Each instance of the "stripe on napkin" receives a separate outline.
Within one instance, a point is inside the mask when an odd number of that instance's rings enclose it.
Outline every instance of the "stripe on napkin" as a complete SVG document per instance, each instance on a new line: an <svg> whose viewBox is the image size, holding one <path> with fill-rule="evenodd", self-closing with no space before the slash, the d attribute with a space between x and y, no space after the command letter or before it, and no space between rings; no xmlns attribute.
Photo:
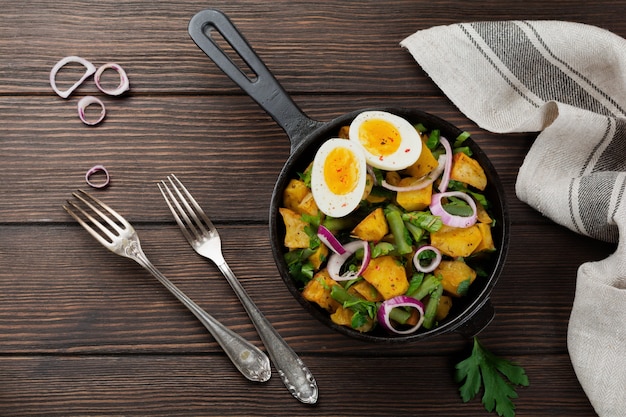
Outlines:
<svg viewBox="0 0 626 417"><path fill-rule="evenodd" d="M625 57L601 46L607 42L615 44L615 49L626 50L623 39L601 29L575 23L548 21L504 21L500 22L478 22L436 27L418 32L400 43L409 50L417 61L461 111L483 128L500 133L534 131L542 131L521 168L516 187L518 197L555 221L579 233L610 242L618 241L618 231L613 218L619 204L623 204L626 164L626 99L622 91L615 91L625 75L619 71L619 64Z"/></svg>

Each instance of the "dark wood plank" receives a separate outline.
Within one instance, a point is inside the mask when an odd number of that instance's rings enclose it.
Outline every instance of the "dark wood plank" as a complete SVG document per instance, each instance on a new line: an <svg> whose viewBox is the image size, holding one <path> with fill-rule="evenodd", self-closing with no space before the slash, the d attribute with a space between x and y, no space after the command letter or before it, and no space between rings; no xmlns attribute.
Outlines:
<svg viewBox="0 0 626 417"><path fill-rule="evenodd" d="M425 77L414 77L420 73L407 53L398 46L400 40L420 29L463 21L506 19L559 19L595 24L623 35L624 30L619 11L625 11L625 1L598 1L591 4L578 0L562 1L549 5L537 0L524 3L489 1L479 3L446 1L419 4L410 0L387 2L364 2L356 0L339 2L245 1L216 1L209 4L199 1L173 2L169 1L131 2L102 1L88 7L70 1L26 3L12 0L4 2L1 20L3 31L0 56L14 56L13 65L0 69L0 93L35 93L50 92L47 82L49 69L61 58L68 55L80 55L100 65L113 59L129 69L134 91L156 93L167 91L187 92L208 91L232 92L236 90L197 48L186 33L189 20L196 12L209 7L219 8L229 15L289 91L320 93L341 91L364 92L381 91L382 85L389 92L401 93L411 91L429 94L437 90ZM359 74L358 80L353 76L356 68ZM384 59L376 58L384 50Z"/></svg>
<svg viewBox="0 0 626 417"><path fill-rule="evenodd" d="M265 384L252 383L240 376L224 358L211 355L162 355L105 356L54 356L0 357L3 387L0 396L0 414L16 416L54 415L129 415L174 416L198 415L207 416L249 416L253 415L284 416L412 416L419 414L434 416L488 416L478 398L463 404L452 379L454 358L436 357L423 360L407 357L365 358L350 356L302 356L316 375L321 389L319 402L314 408L300 404L289 395L276 374ZM543 356L516 356L511 359L525 366L531 382L530 387L519 389L520 397L516 401L518 415L593 416L593 411L572 375L567 355Z"/></svg>

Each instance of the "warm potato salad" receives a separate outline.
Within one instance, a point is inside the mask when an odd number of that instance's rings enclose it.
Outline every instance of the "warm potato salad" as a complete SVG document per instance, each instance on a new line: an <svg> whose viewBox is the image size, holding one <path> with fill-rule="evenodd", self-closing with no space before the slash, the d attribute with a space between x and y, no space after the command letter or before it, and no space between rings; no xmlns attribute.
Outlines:
<svg viewBox="0 0 626 417"><path fill-rule="evenodd" d="M480 268L487 256L496 250L491 232L494 222L489 213L489 204L482 193L488 184L485 172L464 142L470 134L464 133L456 138L444 138L439 131L419 124L414 126L404 119L388 113L375 111L363 113L323 144L306 170L291 180L283 193L283 203L279 211L285 226L284 246L288 249L285 256L291 275L301 289L304 298L328 311L332 322L367 333L379 325L391 333L408 334L436 326L447 317L455 301L466 295L473 282L486 272Z"/></svg>

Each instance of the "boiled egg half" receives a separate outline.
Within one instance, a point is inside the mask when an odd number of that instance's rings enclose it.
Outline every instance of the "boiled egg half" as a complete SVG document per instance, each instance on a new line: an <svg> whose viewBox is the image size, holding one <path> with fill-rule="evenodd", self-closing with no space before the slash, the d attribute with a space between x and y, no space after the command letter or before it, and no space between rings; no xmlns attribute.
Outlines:
<svg viewBox="0 0 626 417"><path fill-rule="evenodd" d="M389 171L395 171L405 169L417 161L421 153L422 145L420 136L416 129L405 119L396 115L382 111L367 111L359 114L352 122L349 129L349 139L359 145L364 151L367 163L373 167Z"/></svg>
<svg viewBox="0 0 626 417"><path fill-rule="evenodd" d="M366 160L362 148L357 144L346 139L333 138L324 142L317 152L313 162L311 174L311 188L314 200L321 211L330 217L342 217L353 211L359 204L363 196L366 184Z"/></svg>

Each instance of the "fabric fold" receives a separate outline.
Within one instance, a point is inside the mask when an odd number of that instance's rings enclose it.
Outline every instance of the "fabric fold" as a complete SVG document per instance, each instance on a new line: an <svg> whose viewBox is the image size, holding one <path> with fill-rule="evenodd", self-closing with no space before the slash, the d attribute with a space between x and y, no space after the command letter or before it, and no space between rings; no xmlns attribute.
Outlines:
<svg viewBox="0 0 626 417"><path fill-rule="evenodd" d="M593 407L600 416L623 416L626 406L626 238L626 40L606 30L578 23L557 21L494 21L439 26L417 32L400 42L460 111L482 128L495 133L540 132L520 168L516 182L516 194L520 199L557 223L577 233L604 241L618 243L617 252L603 261L584 263L578 270L575 296L568 328L568 348L575 372Z"/></svg>

